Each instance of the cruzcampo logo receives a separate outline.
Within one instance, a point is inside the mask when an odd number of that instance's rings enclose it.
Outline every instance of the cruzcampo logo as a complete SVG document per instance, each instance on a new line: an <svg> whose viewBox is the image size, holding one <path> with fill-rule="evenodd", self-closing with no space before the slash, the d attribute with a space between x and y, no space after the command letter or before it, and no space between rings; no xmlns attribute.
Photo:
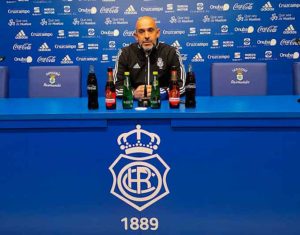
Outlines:
<svg viewBox="0 0 300 235"><path fill-rule="evenodd" d="M169 190L167 184L167 175L170 169L170 168L156 152L160 143L160 137L156 134L142 129L138 124L134 130L121 134L117 139L118 144L123 152L117 158L111 165L109 168L113 177L113 182L111 190L112 194L137 210L141 211L148 207L169 194Z"/></svg>

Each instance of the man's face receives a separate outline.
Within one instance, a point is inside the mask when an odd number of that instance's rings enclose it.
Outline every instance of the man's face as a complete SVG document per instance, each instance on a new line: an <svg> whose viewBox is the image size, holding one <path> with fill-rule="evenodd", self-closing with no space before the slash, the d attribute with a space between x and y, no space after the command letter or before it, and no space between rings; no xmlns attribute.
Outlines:
<svg viewBox="0 0 300 235"><path fill-rule="evenodd" d="M146 51L150 50L155 46L160 35L160 29L158 28L157 27L155 22L153 18L147 17L141 17L137 22L136 26L136 30L134 34L135 38L141 47Z"/></svg>

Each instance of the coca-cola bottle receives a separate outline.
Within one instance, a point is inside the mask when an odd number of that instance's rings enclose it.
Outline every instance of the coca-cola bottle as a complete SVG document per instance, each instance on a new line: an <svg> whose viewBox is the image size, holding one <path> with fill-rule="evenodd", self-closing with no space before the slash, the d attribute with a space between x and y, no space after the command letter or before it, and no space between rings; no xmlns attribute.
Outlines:
<svg viewBox="0 0 300 235"><path fill-rule="evenodd" d="M116 92L115 85L113 79L113 70L110 66L107 70L107 81L105 87L105 103L106 109L116 109Z"/></svg>
<svg viewBox="0 0 300 235"><path fill-rule="evenodd" d="M192 69L192 65L190 64L188 68L188 71L186 79L185 93L186 95L185 103L185 107L189 108L193 108L196 107L196 98L195 100L196 92L196 82L195 75Z"/></svg>
<svg viewBox="0 0 300 235"><path fill-rule="evenodd" d="M179 108L180 104L180 90L177 75L177 71L175 66L172 66L171 73L171 78L169 86L169 90L168 94L169 98L169 107L172 108Z"/></svg>
<svg viewBox="0 0 300 235"><path fill-rule="evenodd" d="M94 66L92 65L89 66L89 71L87 80L87 84L88 102L88 109L98 109L99 106L98 101L98 87L97 80L94 68Z"/></svg>

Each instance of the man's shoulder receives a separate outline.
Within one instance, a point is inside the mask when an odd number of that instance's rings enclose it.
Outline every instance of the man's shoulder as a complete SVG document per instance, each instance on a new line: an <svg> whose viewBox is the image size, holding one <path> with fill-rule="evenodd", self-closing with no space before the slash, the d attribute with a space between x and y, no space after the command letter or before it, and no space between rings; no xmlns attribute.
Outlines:
<svg viewBox="0 0 300 235"><path fill-rule="evenodd" d="M177 50L176 47L170 45L162 42L159 42L158 46L158 50L163 51L173 51Z"/></svg>
<svg viewBox="0 0 300 235"><path fill-rule="evenodd" d="M158 54L164 56L172 56L176 54L177 54L177 48L168 44L164 43L159 42L161 43L158 44L157 51L158 49Z"/></svg>

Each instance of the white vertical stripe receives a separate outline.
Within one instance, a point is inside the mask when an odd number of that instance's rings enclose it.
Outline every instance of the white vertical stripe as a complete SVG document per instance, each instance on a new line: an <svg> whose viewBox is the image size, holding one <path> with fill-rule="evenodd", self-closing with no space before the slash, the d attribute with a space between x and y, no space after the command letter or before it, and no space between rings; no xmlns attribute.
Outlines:
<svg viewBox="0 0 300 235"><path fill-rule="evenodd" d="M120 55L121 57L122 51L121 49L120 49L117 55L116 62L115 61L115 66L113 75L114 79L114 84L115 82L116 84L118 71L119 67L118 69L119 59Z"/></svg>
<svg viewBox="0 0 300 235"><path fill-rule="evenodd" d="M182 87L180 87L180 94L183 94L185 90L186 76L185 70L182 60L180 52L177 50L176 49L176 53L178 57L180 64L181 77L180 78L182 81Z"/></svg>

